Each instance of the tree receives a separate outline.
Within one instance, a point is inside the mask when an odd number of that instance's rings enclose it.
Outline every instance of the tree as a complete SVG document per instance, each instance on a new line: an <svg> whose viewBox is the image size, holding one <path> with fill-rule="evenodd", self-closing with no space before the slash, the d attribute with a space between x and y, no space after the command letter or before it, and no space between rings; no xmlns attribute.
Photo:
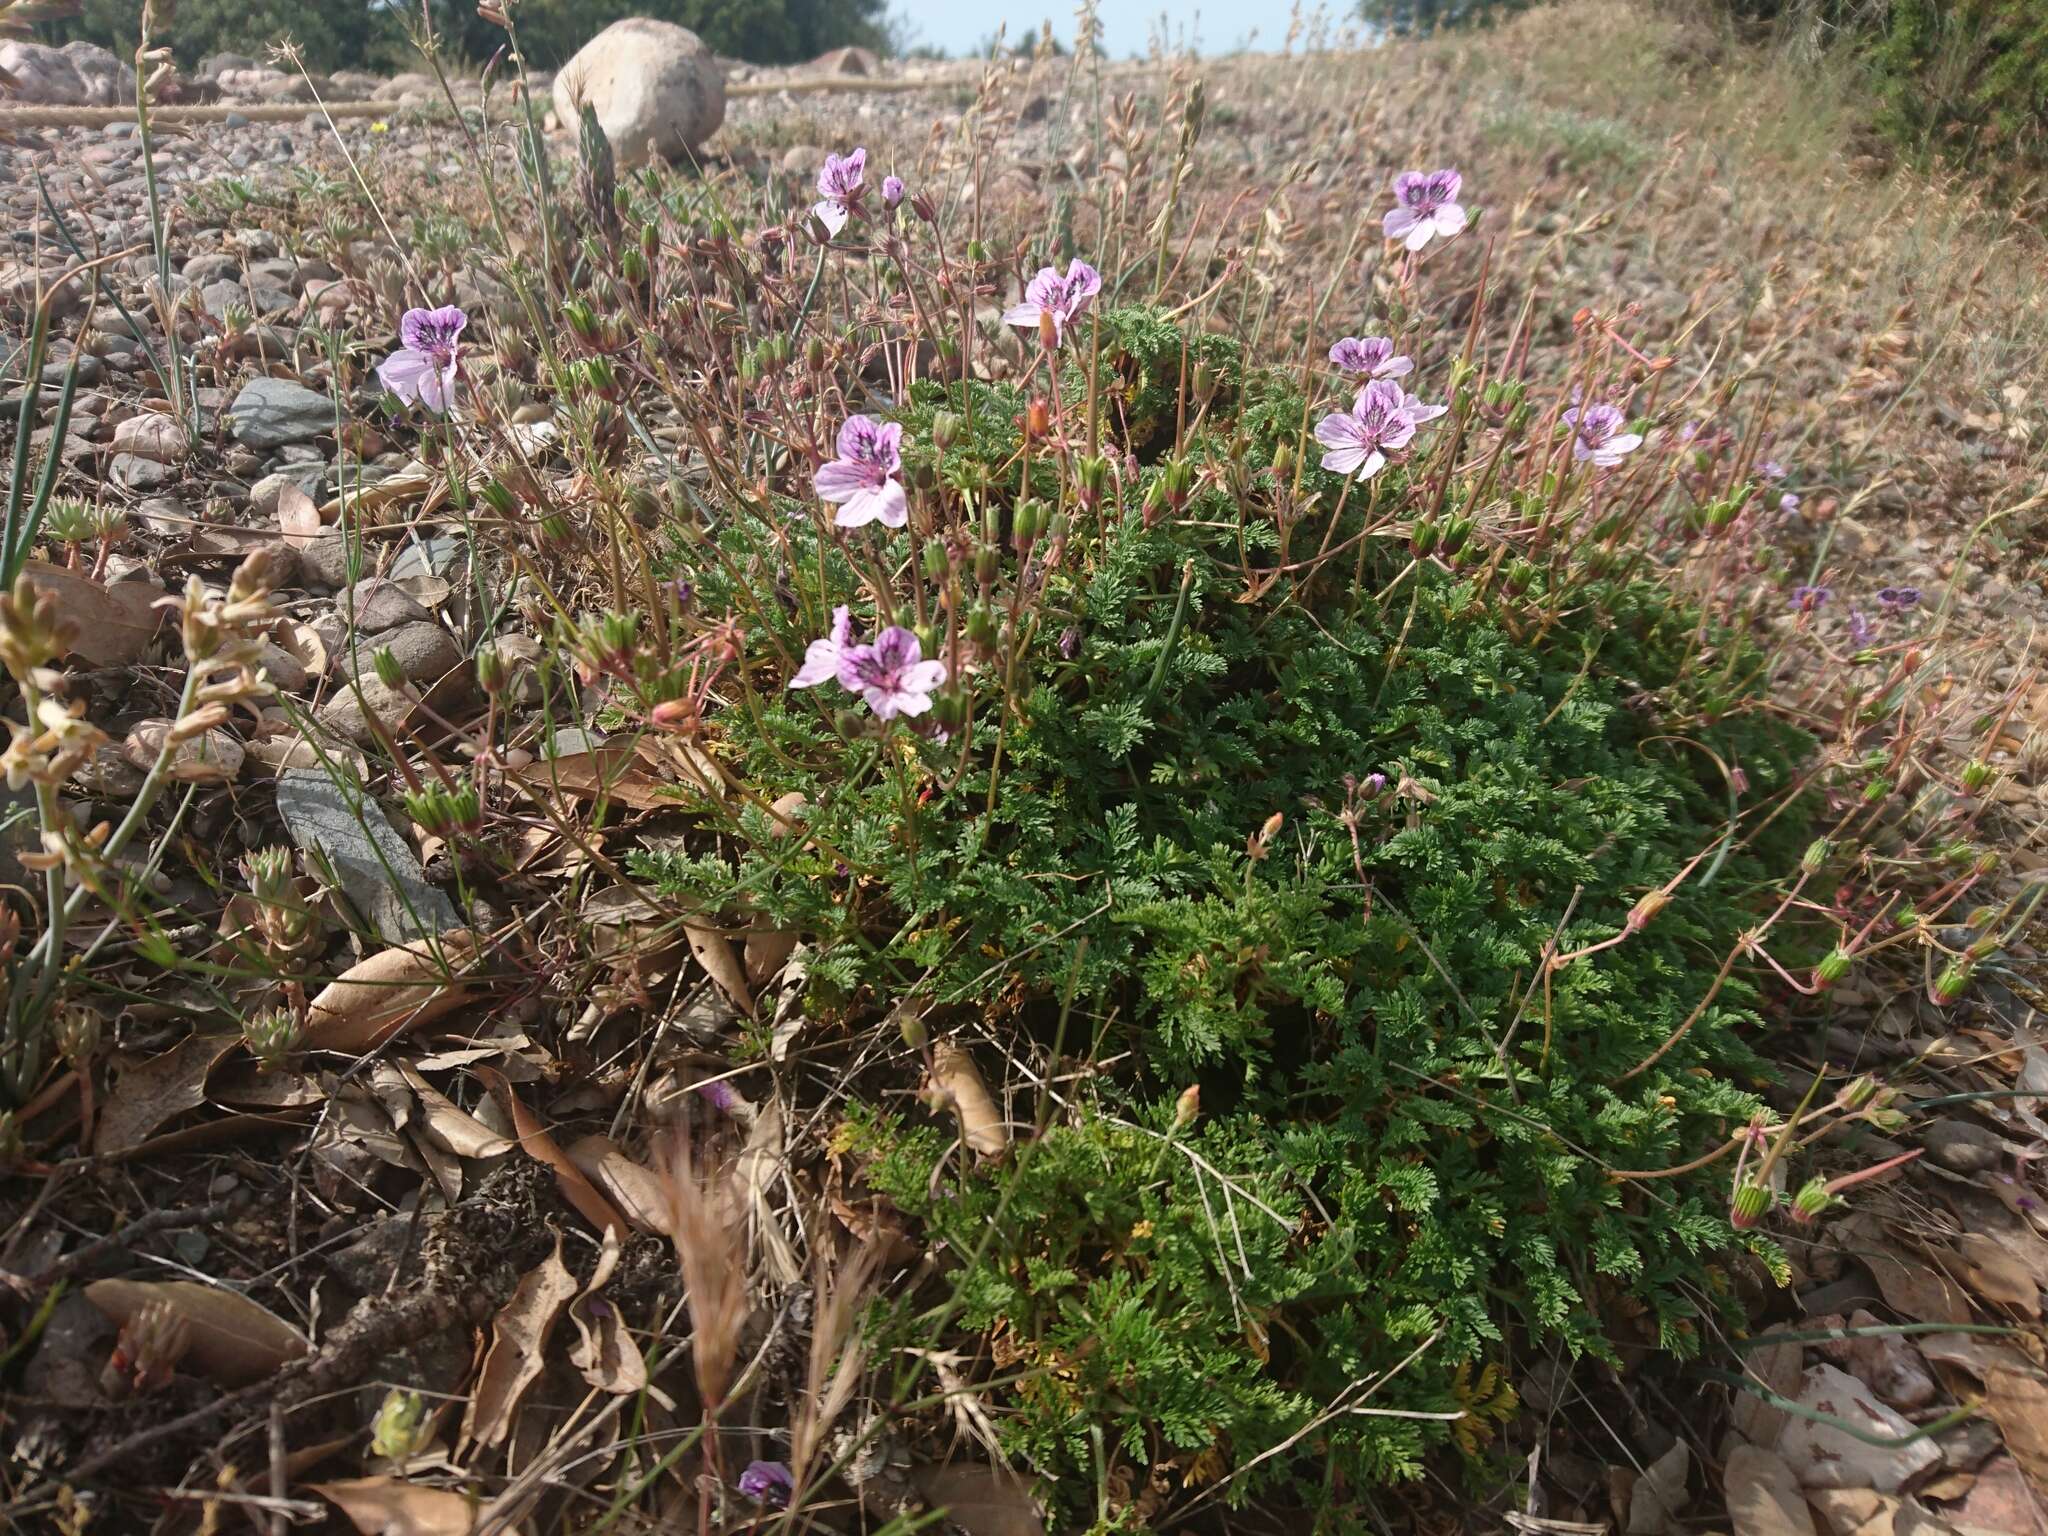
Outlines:
<svg viewBox="0 0 2048 1536"><path fill-rule="evenodd" d="M1534 0L1358 0L1357 15L1368 25L1397 36L1424 35L1442 29L1491 24L1530 7Z"/></svg>

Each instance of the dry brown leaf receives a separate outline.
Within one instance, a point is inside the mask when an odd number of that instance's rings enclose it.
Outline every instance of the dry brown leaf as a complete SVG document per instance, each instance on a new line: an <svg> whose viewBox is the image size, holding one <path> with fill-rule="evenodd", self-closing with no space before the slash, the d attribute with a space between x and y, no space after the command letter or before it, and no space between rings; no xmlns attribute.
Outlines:
<svg viewBox="0 0 2048 1536"><path fill-rule="evenodd" d="M331 522L339 518L345 506L358 515L378 510L404 499L427 492L442 482L442 478L423 469L415 461L400 471L370 485L358 487L332 497L318 509L323 520Z"/></svg>
<svg viewBox="0 0 2048 1536"><path fill-rule="evenodd" d="M516 1143L499 1135L432 1087L412 1065L400 1063L398 1070L420 1101L424 1133L450 1153L463 1158L492 1158L512 1150Z"/></svg>
<svg viewBox="0 0 2048 1536"><path fill-rule="evenodd" d="M59 622L71 624L68 653L97 668L132 664L143 654L162 621L163 611L155 605L165 595L162 587L147 581L98 582L84 573L31 560L22 570L38 593L53 597Z"/></svg>
<svg viewBox="0 0 2048 1536"><path fill-rule="evenodd" d="M606 1135L591 1135L581 1138L567 1149L569 1158L593 1184L604 1192L637 1230L668 1235L672 1227L670 1193L659 1175L625 1155Z"/></svg>
<svg viewBox="0 0 2048 1536"><path fill-rule="evenodd" d="M126 1151L145 1141L162 1123L203 1103L208 1072L239 1043L239 1035L192 1035L170 1050L131 1065L120 1057L113 1088L101 1113L94 1136L93 1150L102 1155Z"/></svg>
<svg viewBox="0 0 2048 1536"><path fill-rule="evenodd" d="M570 1351L570 1359L591 1386L620 1395L636 1394L649 1384L643 1356L627 1332L618 1308L600 1294L621 1260L621 1239L617 1228L607 1228L592 1277L569 1307L569 1317L580 1338Z"/></svg>
<svg viewBox="0 0 2048 1536"><path fill-rule="evenodd" d="M731 1002L751 1018L756 1016L755 1004L745 971L728 938L715 927L685 917L683 926L692 954L706 973Z"/></svg>
<svg viewBox="0 0 2048 1536"><path fill-rule="evenodd" d="M771 1097L758 1109L745 1148L736 1160L735 1172L748 1201L751 1217L764 1242L767 1262L780 1284L794 1284L801 1277L801 1266L769 1196L780 1180L786 1163L785 1126L779 1101Z"/></svg>
<svg viewBox="0 0 2048 1536"><path fill-rule="evenodd" d="M2022 1261L1989 1235L1979 1232L1965 1232L1958 1239L1962 1278L1985 1301L2014 1308L2032 1320L2040 1316L2039 1287L2034 1275Z"/></svg>
<svg viewBox="0 0 2048 1536"><path fill-rule="evenodd" d="M680 803L676 787L650 774L629 749L608 747L599 750L543 759L517 776L522 787L535 794L553 791L591 799L601 796L634 809L674 808Z"/></svg>
<svg viewBox="0 0 2048 1536"><path fill-rule="evenodd" d="M943 1508L950 1522L971 1536L1044 1536L1044 1521L1024 1479L991 1465L957 1464L947 1467L919 1467L911 1474L920 1494L935 1508Z"/></svg>
<svg viewBox="0 0 2048 1536"><path fill-rule="evenodd" d="M125 1325L148 1304L160 1301L189 1326L191 1343L184 1361L222 1387L238 1387L266 1380L287 1363L307 1353L308 1341L294 1326L238 1292L190 1281L144 1282L112 1278L87 1284L84 1295L101 1313L119 1325Z"/></svg>
<svg viewBox="0 0 2048 1536"><path fill-rule="evenodd" d="M623 1227L629 1224L609 1200L592 1184L531 1111L517 1098L503 1074L494 1068L479 1065L470 1069L510 1119L526 1154L554 1169L563 1196L600 1232L613 1225Z"/></svg>
<svg viewBox="0 0 2048 1536"><path fill-rule="evenodd" d="M1724 1479L1725 1500L1736 1536L1815 1536L1813 1515L1789 1466L1771 1451L1745 1444L1737 1446L1727 1457Z"/></svg>
<svg viewBox="0 0 2048 1536"><path fill-rule="evenodd" d="M494 1322L492 1342L464 1419L462 1437L488 1447L500 1445L511 1431L512 1421L523 1395L544 1369L547 1343L564 1306L577 1294L578 1286L562 1260L560 1236L550 1257L523 1277Z"/></svg>
<svg viewBox="0 0 2048 1536"><path fill-rule="evenodd" d="M475 1523L476 1507L468 1497L451 1490L436 1488L391 1477L371 1477L308 1485L337 1506L363 1536L468 1536Z"/></svg>
<svg viewBox="0 0 2048 1536"><path fill-rule="evenodd" d="M745 942L743 952L745 977L750 987L758 988L780 971L800 940L797 931L776 929L765 914L756 914Z"/></svg>
<svg viewBox="0 0 2048 1536"><path fill-rule="evenodd" d="M314 539L320 536L323 525L319 507L299 485L288 481L283 487L277 500L277 519L286 545L294 549L309 548Z"/></svg>
<svg viewBox="0 0 2048 1536"><path fill-rule="evenodd" d="M199 784L227 783L238 775L247 754L241 742L230 733L217 727L175 742L172 738L174 722L166 718L143 720L133 727L121 746L122 757L131 766L146 774L169 749L165 772L175 781Z"/></svg>
<svg viewBox="0 0 2048 1536"><path fill-rule="evenodd" d="M987 1157L1000 1156L1008 1147L1009 1137L1006 1123L989 1093L970 1054L952 1040L938 1042L933 1048L932 1087L934 1098L952 1108L959 1119L963 1142L977 1154Z"/></svg>
<svg viewBox="0 0 2048 1536"><path fill-rule="evenodd" d="M466 930L453 930L432 941L423 940L376 954L355 965L313 998L302 1041L307 1049L359 1054L375 1049L403 1026L425 1024L449 1012L467 1000L471 992L454 978L475 954L475 941Z"/></svg>
<svg viewBox="0 0 2048 1536"><path fill-rule="evenodd" d="M2006 1446L2036 1489L2048 1490L2048 1387L2038 1374L1994 1367L1985 1377L1985 1407L2004 1435Z"/></svg>
<svg viewBox="0 0 2048 1536"><path fill-rule="evenodd" d="M1973 1312L1967 1294L1943 1272L1943 1263L1954 1264L1951 1252L1925 1254L1870 1220L1841 1224L1856 1233L1849 1250L1868 1267L1888 1306L1908 1320L1960 1325L1973 1321Z"/></svg>

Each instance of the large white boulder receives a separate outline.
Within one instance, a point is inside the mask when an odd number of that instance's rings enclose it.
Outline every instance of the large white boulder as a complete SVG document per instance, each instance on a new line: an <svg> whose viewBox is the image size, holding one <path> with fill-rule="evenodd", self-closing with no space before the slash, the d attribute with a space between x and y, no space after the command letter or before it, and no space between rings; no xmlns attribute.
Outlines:
<svg viewBox="0 0 2048 1536"><path fill-rule="evenodd" d="M620 20L597 35L557 72L551 88L556 117L573 139L580 134L581 109L586 102L592 106L621 166L638 166L657 156L685 158L721 126L725 109L724 77L712 53L692 31L665 21L637 17Z"/></svg>
<svg viewBox="0 0 2048 1536"><path fill-rule="evenodd" d="M15 82L12 90L0 86L0 96L21 104L60 106L119 106L133 101L134 75L108 50L77 41L60 49L26 41L0 41L0 69Z"/></svg>

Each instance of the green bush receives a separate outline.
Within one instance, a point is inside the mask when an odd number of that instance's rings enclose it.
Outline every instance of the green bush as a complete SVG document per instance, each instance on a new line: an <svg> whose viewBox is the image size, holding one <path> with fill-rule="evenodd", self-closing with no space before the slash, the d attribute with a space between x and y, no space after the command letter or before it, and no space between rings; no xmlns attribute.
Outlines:
<svg viewBox="0 0 2048 1536"><path fill-rule="evenodd" d="M1639 899L1733 836L1722 763L1741 763L1754 794L1784 790L1807 743L1757 709L1757 657L1615 558L1510 575L1493 550L1460 545L1445 566L1367 528L1361 491L1328 535L1343 552L1306 577L1247 587L1246 560L1284 565L1274 522L1244 510L1289 472L1308 407L1292 383L1144 311L1103 315L1103 386L1143 417L1172 406L1184 348L1214 390L1198 431L1063 529L1014 666L977 673L974 713L1004 740L872 731L812 692L750 697L713 747L741 783L807 796L803 837L782 838L757 806L718 849L643 856L637 870L674 898L814 936L804 1014L813 1030L860 1026L907 1006L934 1037L970 1024L1018 1058L1114 1062L1005 1165L963 1168L950 1125L877 1107L854 1115L869 1174L953 1267L965 1324L989 1331L1023 1378L998 1396L1010 1445L1079 1499L1109 1455L1144 1468L1178 1455L1202 1477L1320 1425L1237 1481L1337 1512L1358 1489L1413 1473L1453 1432L1442 1419L1323 1414L1371 1387L1373 1408L1427 1415L1475 1408L1459 1437L1472 1450L1511 1400L1489 1368L1517 1335L1609 1356L1620 1338L1691 1350L1730 1248L1725 1175L1618 1184L1608 1171L1677 1164L1747 1117L1753 996L1738 975L1667 1055L1629 1076L1683 1025L1754 911L1768 872L1796 864L1800 816L1737 843L1627 941L1545 979L1543 956L1613 937ZM921 384L904 410L907 474L1020 489L1025 398L1003 387ZM743 520L680 557L706 610L752 613L784 654L799 657L826 617L761 604L762 530ZM848 548L800 519L777 523L790 573L865 605ZM1312 468L1302 486L1336 505L1340 482ZM1175 1134L1175 1105L1194 1084L1201 1111ZM1471 488L1446 491L1447 528ZM1406 499L1395 469L1377 495Z"/></svg>

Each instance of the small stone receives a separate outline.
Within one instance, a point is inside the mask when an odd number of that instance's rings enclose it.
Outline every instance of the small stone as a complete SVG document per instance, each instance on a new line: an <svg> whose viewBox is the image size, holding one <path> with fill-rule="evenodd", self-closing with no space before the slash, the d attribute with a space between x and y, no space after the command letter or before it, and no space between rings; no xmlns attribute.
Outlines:
<svg viewBox="0 0 2048 1536"><path fill-rule="evenodd" d="M621 168L639 166L658 156L684 160L719 127L725 115L724 77L716 59L696 34L671 22L630 16L607 27L560 68L552 83L551 97L557 117L573 140L579 134L583 104L591 105Z"/></svg>
<svg viewBox="0 0 2048 1536"><path fill-rule="evenodd" d="M189 783L223 783L231 780L240 772L246 753L238 740L218 727L174 744L166 772L172 780ZM121 750L128 764L145 773L153 767L169 738L172 722L167 719L145 720L132 729Z"/></svg>
<svg viewBox="0 0 2048 1536"><path fill-rule="evenodd" d="M463 656L459 643L446 630L429 621L403 623L382 633L360 635L354 646L334 645L329 670L331 676L345 679L360 673L366 685L374 679L374 658L379 651L389 649L407 681L426 688L462 664Z"/></svg>
<svg viewBox="0 0 2048 1536"><path fill-rule="evenodd" d="M223 120L223 126L230 130L245 128L251 125L251 119L239 111L230 111Z"/></svg>
<svg viewBox="0 0 2048 1536"><path fill-rule="evenodd" d="M253 512L266 517L275 516L285 488L292 484L317 501L322 495L326 478L326 465L323 461L316 466L297 466L265 476L252 485L249 492L249 506Z"/></svg>
<svg viewBox="0 0 2048 1536"><path fill-rule="evenodd" d="M189 449L189 435L184 426L172 417L147 411L123 420L114 429L112 444L117 453L123 453L165 464L174 464L182 460Z"/></svg>
<svg viewBox="0 0 2048 1536"><path fill-rule="evenodd" d="M1922 1127L1921 1138L1932 1161L1954 1172L1965 1173L1981 1172L1999 1166L2005 1154L2003 1140L1992 1131L1970 1122L1941 1117Z"/></svg>
<svg viewBox="0 0 2048 1536"><path fill-rule="evenodd" d="M357 628L366 633L374 633L399 626L431 621L432 613L404 588L388 578L368 577L337 599L337 608L345 619L352 619Z"/></svg>
<svg viewBox="0 0 2048 1536"><path fill-rule="evenodd" d="M380 937L392 942L448 931L461 923L446 894L427 883L416 858L377 803L352 784L338 785L323 770L284 769L277 780L277 809L288 833L314 864L326 863L344 894Z"/></svg>
<svg viewBox="0 0 2048 1536"><path fill-rule="evenodd" d="M108 468L108 478L114 483L128 490L145 491L158 489L178 478L178 471L169 464L130 453L121 453L114 457Z"/></svg>
<svg viewBox="0 0 2048 1536"><path fill-rule="evenodd" d="M233 434L238 440L256 449L276 448L309 441L334 430L335 408L327 396L286 380L264 377L250 380L236 396L230 408Z"/></svg>
<svg viewBox="0 0 2048 1536"><path fill-rule="evenodd" d="M1859 1337L1851 1340L1848 1370L1866 1383L1881 1401L1903 1412L1924 1407L1936 1398L1939 1390L1924 1360L1906 1339L1890 1334ZM1848 1319L1851 1329L1883 1327L1880 1319L1866 1311L1857 1311Z"/></svg>

